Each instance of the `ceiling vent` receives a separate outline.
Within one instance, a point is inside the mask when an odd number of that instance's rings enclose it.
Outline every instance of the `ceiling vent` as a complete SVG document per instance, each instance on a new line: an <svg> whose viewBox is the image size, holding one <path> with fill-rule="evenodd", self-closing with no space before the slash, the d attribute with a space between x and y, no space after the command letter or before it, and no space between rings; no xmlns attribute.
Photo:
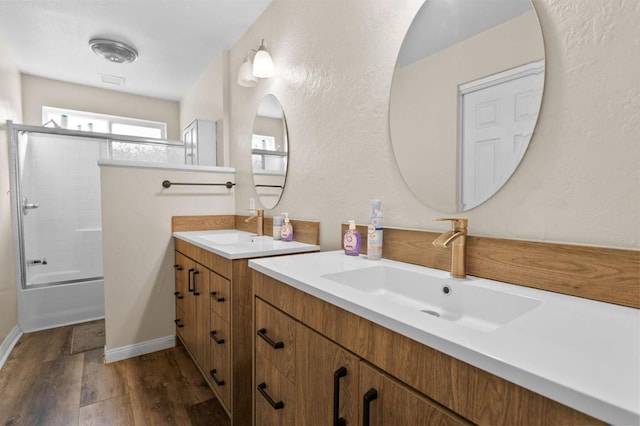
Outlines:
<svg viewBox="0 0 640 426"><path fill-rule="evenodd" d="M110 84L120 86L124 86L125 82L125 78L123 77L108 75L104 74L100 74L100 79L102 83Z"/></svg>

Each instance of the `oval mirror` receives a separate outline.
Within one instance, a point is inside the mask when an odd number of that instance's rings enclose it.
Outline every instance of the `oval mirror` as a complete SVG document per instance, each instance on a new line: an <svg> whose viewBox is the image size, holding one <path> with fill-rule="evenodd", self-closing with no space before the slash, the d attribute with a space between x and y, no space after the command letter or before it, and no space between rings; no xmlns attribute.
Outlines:
<svg viewBox="0 0 640 426"><path fill-rule="evenodd" d="M277 98L273 94L268 94L261 100L254 120L251 144L253 178L256 191L260 201L265 209L273 209L278 203L283 192L286 178L288 159L288 138L287 127L283 109Z"/></svg>
<svg viewBox="0 0 640 426"><path fill-rule="evenodd" d="M390 131L395 159L405 182L418 199L436 210L453 213L467 211L483 203L498 191L515 171L529 144L539 114L544 82L544 46L539 21L530 0L426 0L414 19L401 46L393 77L390 101Z"/></svg>

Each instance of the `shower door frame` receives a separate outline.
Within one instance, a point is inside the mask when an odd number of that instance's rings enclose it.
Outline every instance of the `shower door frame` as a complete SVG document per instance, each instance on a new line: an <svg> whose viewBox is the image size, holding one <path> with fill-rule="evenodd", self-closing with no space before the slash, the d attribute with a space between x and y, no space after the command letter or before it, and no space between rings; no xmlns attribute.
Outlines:
<svg viewBox="0 0 640 426"><path fill-rule="evenodd" d="M184 142L165 139L157 139L108 133L90 132L78 130L73 130L18 124L14 124L11 120L7 120L7 131L9 135L10 158L9 162L10 168L10 186L12 194L11 201L14 204L12 210L14 240L17 244L16 269L19 278L21 290L82 282L88 282L103 279L103 277L92 277L85 279L68 280L52 283L33 285L27 285L27 263L24 238L24 224L22 210L22 191L19 162L19 133L35 133L106 140L108 144L108 154L110 159L112 153L111 148L112 142L126 142L145 145L178 146L184 147Z"/></svg>

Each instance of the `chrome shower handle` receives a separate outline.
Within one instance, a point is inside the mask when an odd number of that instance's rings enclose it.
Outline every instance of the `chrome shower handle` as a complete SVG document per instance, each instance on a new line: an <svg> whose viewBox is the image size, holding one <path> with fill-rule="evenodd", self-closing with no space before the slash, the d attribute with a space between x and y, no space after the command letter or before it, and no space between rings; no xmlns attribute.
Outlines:
<svg viewBox="0 0 640 426"><path fill-rule="evenodd" d="M25 195L25 197L23 197L23 201L22 206L23 210L23 214L26 215L28 214L28 210L31 209L36 209L39 207L39 203L30 203L29 204L28 199Z"/></svg>

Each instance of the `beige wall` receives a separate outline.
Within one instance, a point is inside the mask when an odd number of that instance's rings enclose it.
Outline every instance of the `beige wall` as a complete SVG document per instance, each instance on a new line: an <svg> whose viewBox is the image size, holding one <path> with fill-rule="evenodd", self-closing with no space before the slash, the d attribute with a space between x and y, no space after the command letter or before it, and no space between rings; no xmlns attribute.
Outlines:
<svg viewBox="0 0 640 426"><path fill-rule="evenodd" d="M295 218L320 220L322 249L340 248L340 223L349 218L366 222L371 198L382 198L386 226L444 230L448 225L431 221L442 213L422 205L407 189L395 165L389 136L388 101L395 61L402 39L422 1L418 0L371 1L297 2L275 0L229 52L230 73L235 73L246 52L265 38L275 61L277 75L253 88L239 87L233 80L230 88L231 110L231 163L237 170L236 212L243 211L255 193L251 184L250 143L253 115L262 96L271 92L279 98L288 121L290 142L290 166L285 193L275 212L287 211ZM640 246L640 213L639 168L640 101L637 23L640 18L640 3L631 1L572 1L534 0L546 45L546 85L539 123L523 162L503 189L486 203L462 215L470 219L470 234L506 238L633 248Z"/></svg>
<svg viewBox="0 0 640 426"><path fill-rule="evenodd" d="M167 122L167 139L180 140L179 102L164 100L70 83L29 75L22 75L23 110L24 124L38 125L42 124L42 106L46 106L135 118L163 122Z"/></svg>
<svg viewBox="0 0 640 426"><path fill-rule="evenodd" d="M171 217L175 215L193 215L234 214L234 191L221 187L175 187L163 189L160 182L167 179L176 182L225 182L234 179L233 173L203 173L167 170L118 167L101 167L101 192L103 235L103 257L105 298L106 342L107 357L111 351L127 346L175 335L174 314L174 247L171 235Z"/></svg>
<svg viewBox="0 0 640 426"><path fill-rule="evenodd" d="M16 122L21 122L21 102L20 73L5 47L0 42L0 345L17 324L17 304L16 293L17 287L16 280L14 247L13 243L11 199L10 186L8 137L5 124L7 119Z"/></svg>
<svg viewBox="0 0 640 426"><path fill-rule="evenodd" d="M180 102L180 125L183 129L195 119L204 119L217 122L217 161L219 166L229 165L228 136L228 124L229 120L227 112L228 98L228 52L226 51L216 57L182 98ZM231 83L235 84L235 80Z"/></svg>
<svg viewBox="0 0 640 426"><path fill-rule="evenodd" d="M404 166L403 175L417 193L430 196L427 205L446 211L456 211L459 207L458 186L458 125L459 115L458 86L463 84L545 58L539 23L535 13L531 11L414 63L395 70L390 103L390 125L392 130L394 155L398 162Z"/></svg>

